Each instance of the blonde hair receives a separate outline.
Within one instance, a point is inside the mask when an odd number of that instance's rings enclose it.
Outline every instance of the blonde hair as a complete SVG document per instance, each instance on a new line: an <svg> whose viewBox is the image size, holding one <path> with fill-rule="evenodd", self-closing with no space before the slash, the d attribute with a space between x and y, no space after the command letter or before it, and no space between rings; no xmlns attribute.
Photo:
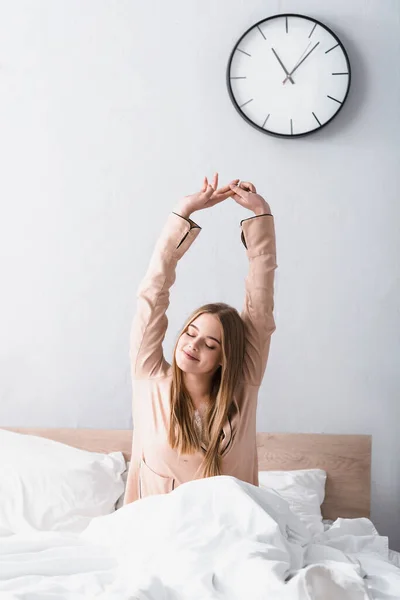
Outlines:
<svg viewBox="0 0 400 600"><path fill-rule="evenodd" d="M184 385L183 373L176 363L175 354L180 337L187 329L191 322L204 313L214 314L221 323L221 329L222 365L218 367L212 378L210 393L211 401L209 408L205 415L205 425L208 436L208 446L203 461L203 478L221 475L219 447L223 427L227 419L235 390L242 372L245 348L245 328L244 323L236 309L224 303L210 303L202 306L193 312L186 322L178 337L174 349L172 363L172 381L170 403L170 425L168 439L170 446L177 449L179 454L192 454L201 449L201 441L193 422L194 406L190 396Z"/></svg>

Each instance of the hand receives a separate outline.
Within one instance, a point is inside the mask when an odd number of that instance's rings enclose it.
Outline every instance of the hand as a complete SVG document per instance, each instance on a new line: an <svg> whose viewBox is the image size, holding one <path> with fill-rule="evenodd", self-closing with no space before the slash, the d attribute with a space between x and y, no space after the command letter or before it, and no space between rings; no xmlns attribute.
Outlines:
<svg viewBox="0 0 400 600"><path fill-rule="evenodd" d="M296 60L295 67L297 66L304 55L305 54L312 43L313 42L309 42L307 46L297 61ZM283 82L281 83L285 84L287 80L288 77L287 76Z"/></svg>
<svg viewBox="0 0 400 600"><path fill-rule="evenodd" d="M261 195L257 194L255 186L250 182L245 182L241 181L239 185L233 184L229 184L234 193L232 197L240 205L252 211L257 215L268 213L272 213L269 205Z"/></svg>
<svg viewBox="0 0 400 600"><path fill-rule="evenodd" d="M204 178L202 187L200 191L194 194L186 196L180 201L176 207L176 212L185 217L189 217L193 212L214 206L232 196L233 194L230 184L217 189L218 183L218 173L215 172L212 185L208 183L207 177ZM238 183L240 179L235 179L230 183Z"/></svg>
<svg viewBox="0 0 400 600"><path fill-rule="evenodd" d="M304 58L298 62L292 70L283 81L284 84L288 78L289 77L290 78L291 76L306 59L319 44L321 42L317 42ZM308 48L309 44L307 47Z"/></svg>
<svg viewBox="0 0 400 600"><path fill-rule="evenodd" d="M287 76L283 83L289 78L289 79L293 85L295 83L291 77L288 71L279 57L274 49L274 48L271 47L272 52L273 52L284 71Z"/></svg>

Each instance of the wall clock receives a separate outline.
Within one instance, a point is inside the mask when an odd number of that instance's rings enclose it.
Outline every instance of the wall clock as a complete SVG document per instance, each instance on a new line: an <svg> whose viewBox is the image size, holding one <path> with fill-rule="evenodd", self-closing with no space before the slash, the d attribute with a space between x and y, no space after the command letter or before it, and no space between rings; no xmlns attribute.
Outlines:
<svg viewBox="0 0 400 600"><path fill-rule="evenodd" d="M231 53L227 68L227 84L230 97L237 111L248 123L264 133L285 138L294 138L312 133L327 125L340 111L348 95L351 79L350 63L345 48L337 36L325 25L313 18L297 14L279 14L260 21L248 29L237 42Z"/></svg>

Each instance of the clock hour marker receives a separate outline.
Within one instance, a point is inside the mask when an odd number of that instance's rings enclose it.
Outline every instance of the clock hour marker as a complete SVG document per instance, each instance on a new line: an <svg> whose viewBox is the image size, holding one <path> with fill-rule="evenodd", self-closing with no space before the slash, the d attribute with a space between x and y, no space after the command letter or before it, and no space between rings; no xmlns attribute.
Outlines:
<svg viewBox="0 0 400 600"><path fill-rule="evenodd" d="M290 123L291 135L293 135L293 126L292 119L290 119Z"/></svg>
<svg viewBox="0 0 400 600"><path fill-rule="evenodd" d="M248 77L244 76L231 76L230 79L245 79Z"/></svg>
<svg viewBox="0 0 400 600"><path fill-rule="evenodd" d="M327 51L324 53L327 53L334 49L335 48L339 46L339 44L336 44L336 45L332 47Z"/></svg>
<svg viewBox="0 0 400 600"><path fill-rule="evenodd" d="M236 49L241 52L242 52L242 53L247 55L251 57L251 54L250 54L239 48Z"/></svg>
<svg viewBox="0 0 400 600"><path fill-rule="evenodd" d="M308 37L309 38L310 38L314 31L317 25L317 24L316 22Z"/></svg>
<svg viewBox="0 0 400 600"><path fill-rule="evenodd" d="M347 75L350 73L346 72L333 72L332 75Z"/></svg>
<svg viewBox="0 0 400 600"><path fill-rule="evenodd" d="M338 100L337 99L332 97L328 95L327 96L327 97L339 103L340 104L342 104L342 102Z"/></svg>
<svg viewBox="0 0 400 600"><path fill-rule="evenodd" d="M253 101L253 98L249 100L244 103L245 104L240 105L240 109L241 108L246 105L252 101Z"/></svg>
<svg viewBox="0 0 400 600"><path fill-rule="evenodd" d="M321 124L317 117L316 116L314 112L312 112L313 115L317 121L320 126L321 126Z"/></svg>
<svg viewBox="0 0 400 600"><path fill-rule="evenodd" d="M265 125L268 120L269 116L270 118L270 113L269 113L266 118L262 126L264 128Z"/></svg>
<svg viewBox="0 0 400 600"><path fill-rule="evenodd" d="M285 19L286 23L286 33L288 33L288 18L286 15Z"/></svg>
<svg viewBox="0 0 400 600"><path fill-rule="evenodd" d="M266 38L264 34L258 25L257 26L257 27L264 39L266 40Z"/></svg>

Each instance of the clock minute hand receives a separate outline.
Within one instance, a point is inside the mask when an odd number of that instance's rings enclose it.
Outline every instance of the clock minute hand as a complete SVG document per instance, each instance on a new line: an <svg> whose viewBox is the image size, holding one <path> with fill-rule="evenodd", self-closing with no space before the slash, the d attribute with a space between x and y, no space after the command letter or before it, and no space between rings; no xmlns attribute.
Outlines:
<svg viewBox="0 0 400 600"><path fill-rule="evenodd" d="M311 45L312 42L309 42L306 47L304 51L302 53L298 59L295 64L296 67L300 61ZM285 84L287 80L287 78L286 77L282 84Z"/></svg>
<svg viewBox="0 0 400 600"><path fill-rule="evenodd" d="M291 73L290 75L289 73L281 60L274 49L274 48L271 47L271 49L285 72L287 76L285 79L285 82L288 78L290 80L293 85L295 83L291 77Z"/></svg>
<svg viewBox="0 0 400 600"><path fill-rule="evenodd" d="M312 52L319 44L321 42L317 42L313 47L304 57L293 69L290 73L287 74L287 76L283 82L284 83L298 68Z"/></svg>

